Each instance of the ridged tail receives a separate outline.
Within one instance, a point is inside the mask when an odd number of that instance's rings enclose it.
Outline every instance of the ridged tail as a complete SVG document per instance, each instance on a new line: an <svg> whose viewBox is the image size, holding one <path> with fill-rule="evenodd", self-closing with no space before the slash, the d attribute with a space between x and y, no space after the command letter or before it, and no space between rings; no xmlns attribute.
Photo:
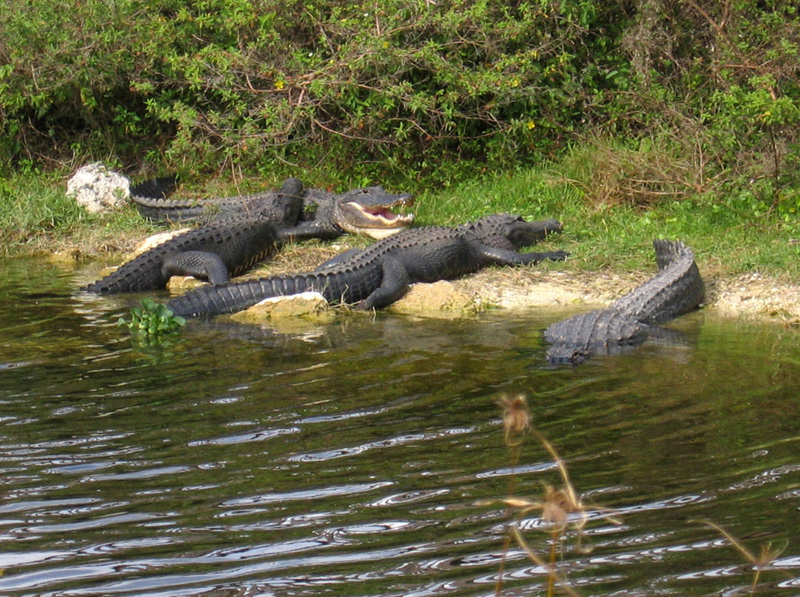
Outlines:
<svg viewBox="0 0 800 597"><path fill-rule="evenodd" d="M612 303L609 307L625 313L639 321L649 323L662 323L676 316L690 311L698 306L704 298L705 287L694 259L694 253L686 244L679 240L674 241L657 239L653 241L657 263L659 270L657 274L635 289Z"/></svg>
<svg viewBox="0 0 800 597"><path fill-rule="evenodd" d="M209 216L209 209L201 204L187 202L180 200L157 200L153 199L142 201L134 197L134 201L141 216L146 219L155 222L170 222L177 223L204 219Z"/></svg>
<svg viewBox="0 0 800 597"><path fill-rule="evenodd" d="M277 276L215 286L202 287L170 300L166 305L174 314L186 317L216 315L241 311L269 298L294 295L310 291L318 292L331 303L354 303L364 300L380 285L382 277L382 267L378 262L357 268L325 273L316 272L285 276Z"/></svg>
<svg viewBox="0 0 800 597"><path fill-rule="evenodd" d="M111 294L152 290L163 288L169 278L162 273L163 254L151 250L122 265L112 272L101 279L82 288L86 292L101 294Z"/></svg>
<svg viewBox="0 0 800 597"><path fill-rule="evenodd" d="M551 363L577 363L594 354L616 354L628 348L642 343L648 336L651 324L663 323L698 306L704 298L704 284L694 259L693 251L681 241L653 240L659 270L657 274L604 309L588 312L553 324L545 330L545 339L551 346L547 356Z"/></svg>
<svg viewBox="0 0 800 597"><path fill-rule="evenodd" d="M325 274L315 274L271 277L210 287L202 287L170 300L166 305L175 315L188 316L214 315L234 312L246 309L268 298L298 294L307 291L315 291L324 292L326 285Z"/></svg>

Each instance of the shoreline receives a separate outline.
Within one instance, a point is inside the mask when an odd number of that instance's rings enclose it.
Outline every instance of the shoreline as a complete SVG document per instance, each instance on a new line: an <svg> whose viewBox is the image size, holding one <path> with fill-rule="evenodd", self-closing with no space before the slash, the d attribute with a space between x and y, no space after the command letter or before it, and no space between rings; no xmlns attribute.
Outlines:
<svg viewBox="0 0 800 597"><path fill-rule="evenodd" d="M391 310L407 313L452 316L459 311L473 312L485 308L519 309L529 307L588 308L603 307L653 276L654 270L632 272L590 271L558 268L557 263L531 267L515 268L488 268L460 279L440 283L415 285L407 296L391 306ZM733 276L712 272L704 274L703 265L699 264L706 287L706 298L702 306L725 316L765 320L788 326L800 326L800 287L756 272ZM295 246L245 276L252 277L311 270L323 261L350 247L350 243L338 243L331 245Z"/></svg>
<svg viewBox="0 0 800 597"><path fill-rule="evenodd" d="M390 308L397 311L422 314L426 311L437 312L475 311L485 308L517 309L526 307L591 308L603 307L652 276L654 271L620 272L605 270L594 272L566 267L562 264L546 264L533 267L513 268L488 268L460 279L441 283L415 285L409 295ZM766 320L789 326L800 326L800 285L785 282L774 277L755 272L732 276L717 272L704 272L703 263L698 263L706 286L706 298L702 306L726 316ZM288 246L269 261L259 265L239 279L313 270L320 263L343 251L358 245L344 240L336 243L310 243ZM50 255L53 261L74 264L83 263L83 259L77 260L74 250ZM131 257L121 254L113 262L122 263ZM175 287L184 291L179 283Z"/></svg>
<svg viewBox="0 0 800 597"><path fill-rule="evenodd" d="M428 289L412 307L408 296L390 308L403 311L417 312L439 301L439 310L457 310L471 302L473 309L482 305L509 309L529 307L603 307L654 275L655 268L633 272L619 272L604 270L593 272L573 268L567 263L546 263L531 267L513 268L492 267L442 285L439 289L446 293L456 292L462 295L460 299L446 296L437 297L434 289ZM706 288L706 298L702 306L726 316L760 319L793 326L800 325L800 285L790 283L756 272L731 276L717 271L704 271L703 263L698 263ZM311 270L318 264L343 251L358 245L343 239L335 243L294 245L288 247L272 260L259 266L246 276L261 276ZM452 291L444 291L448 284Z"/></svg>
<svg viewBox="0 0 800 597"><path fill-rule="evenodd" d="M490 303L504 308L537 307L563 307L578 306L590 308L604 307L653 275L645 272L627 273L605 272L536 271L530 268L526 270L511 270L489 269L454 283L455 287L476 295ZM800 325L800 286L784 283L774 278L755 272L731 277L719 275L705 275L706 293L703 308L712 310L724 316L766 320L789 326Z"/></svg>

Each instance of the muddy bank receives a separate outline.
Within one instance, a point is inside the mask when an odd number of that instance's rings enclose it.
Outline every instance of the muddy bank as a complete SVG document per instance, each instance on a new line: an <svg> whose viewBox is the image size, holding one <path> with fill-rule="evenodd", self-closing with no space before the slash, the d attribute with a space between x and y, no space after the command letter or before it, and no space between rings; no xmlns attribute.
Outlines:
<svg viewBox="0 0 800 597"><path fill-rule="evenodd" d="M589 272L577 270L568 262L561 264L546 264L541 266L517 268L490 268L459 280L416 289L393 309L412 313L432 306L444 313L460 310L468 312L487 307L513 308L560 306L571 306L593 308L606 305L643 282L654 274L655 269L631 273L622 273L609 271ZM800 286L756 273L734 276L704 271L703 264L698 263L707 288L705 307L733 317L767 318L793 325L800 325ZM293 246L256 271L257 276L311 270L318 264L352 246L344 243Z"/></svg>
<svg viewBox="0 0 800 597"><path fill-rule="evenodd" d="M568 262L520 268L490 268L459 280L433 285L419 285L404 299L392 307L396 311L419 313L429 309L431 315L455 316L492 307L514 309L530 307L569 306L588 309L606 305L652 276L655 269L630 273L607 271L589 272L578 269ZM700 270L707 287L705 308L713 309L727 316L769 319L789 325L800 325L800 285L763 275L757 272L734 276L708 271L699 263ZM349 241L333 243L313 242L285 247L278 255L243 277L254 277L312 270L320 263L353 246ZM173 292L180 293L189 288L178 279L174 279ZM113 262L121 263L130 258L130 254L121 256Z"/></svg>

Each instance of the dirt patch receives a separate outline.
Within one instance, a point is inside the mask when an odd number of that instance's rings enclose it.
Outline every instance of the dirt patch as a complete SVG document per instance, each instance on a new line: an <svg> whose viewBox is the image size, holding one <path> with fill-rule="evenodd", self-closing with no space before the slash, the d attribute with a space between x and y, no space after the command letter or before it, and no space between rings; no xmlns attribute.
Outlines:
<svg viewBox="0 0 800 597"><path fill-rule="evenodd" d="M800 325L800 285L783 282L756 272L728 279L720 278L713 279L707 282L709 299L709 305L724 314L736 316L752 316L776 319L791 325Z"/></svg>

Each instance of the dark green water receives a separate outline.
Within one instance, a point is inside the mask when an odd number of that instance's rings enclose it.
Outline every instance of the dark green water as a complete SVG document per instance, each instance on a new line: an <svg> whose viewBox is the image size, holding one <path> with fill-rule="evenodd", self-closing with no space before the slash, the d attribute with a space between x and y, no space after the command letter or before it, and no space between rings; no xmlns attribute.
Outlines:
<svg viewBox="0 0 800 597"><path fill-rule="evenodd" d="M138 299L85 297L74 291L92 275L67 273L40 261L8 260L0 268L0 595L493 595L501 564L507 514L502 507L478 502L506 496L512 483L518 496L538 501L544 484L561 484L554 461L533 437L524 442L516 468L504 443L498 399L503 395L527 394L536 428L556 446L584 503L613 508L623 524L615 525L600 511L590 516L586 529L593 551L577 552L575 531L567 532L560 569L579 595L746 595L753 580L754 569L720 534L693 521L709 520L726 528L756 554L767 544L784 549L761 575L758 594L800 594L800 488L800 335L793 329L721 319L699 311L677 323L684 340L677 346L651 346L621 357L591 361L578 368L547 368L540 331L564 312L496 312L468 321L417 320L390 314L340 317L335 323L286 334L221 321L191 323L172 344L160 349L138 349L113 321ZM544 592L547 574L513 543L504 562L503 595L528 595ZM549 534L535 511L521 522L527 542L546 558Z"/></svg>

